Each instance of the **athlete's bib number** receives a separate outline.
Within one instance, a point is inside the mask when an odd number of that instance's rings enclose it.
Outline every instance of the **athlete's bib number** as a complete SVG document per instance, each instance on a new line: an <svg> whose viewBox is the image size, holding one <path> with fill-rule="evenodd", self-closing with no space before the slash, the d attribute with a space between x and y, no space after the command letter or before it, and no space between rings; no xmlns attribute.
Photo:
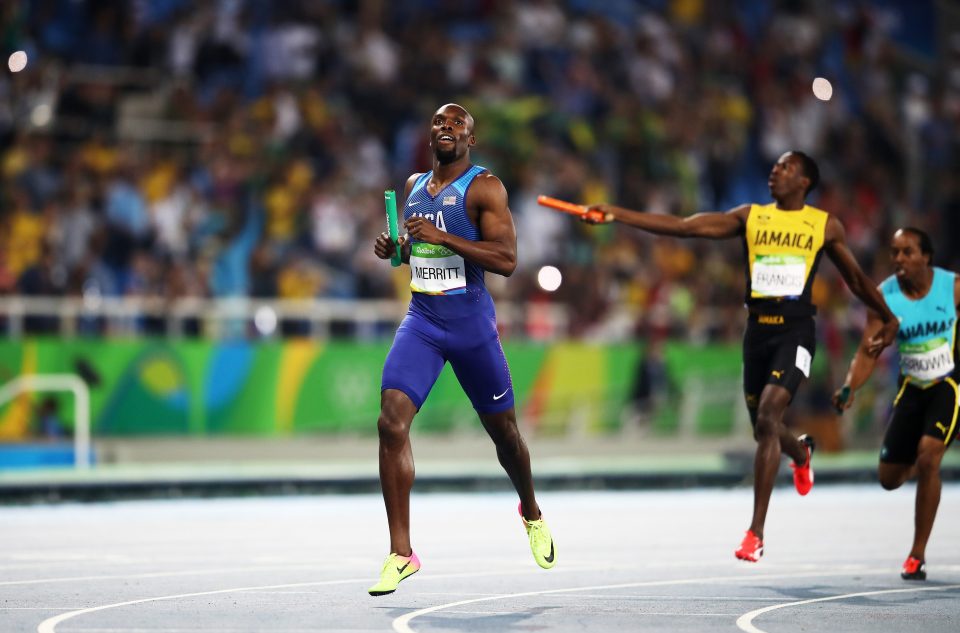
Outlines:
<svg viewBox="0 0 960 633"><path fill-rule="evenodd" d="M466 279L464 259L444 246L417 242L412 244L411 248L410 263L412 273L410 286L412 291L421 293L437 295L460 294L466 292Z"/></svg>
<svg viewBox="0 0 960 633"><path fill-rule="evenodd" d="M941 378L953 371L954 367L953 351L947 339L937 338L923 343L915 344L901 344L899 348L901 370L904 375L912 377L920 381L931 381Z"/></svg>
<svg viewBox="0 0 960 633"><path fill-rule="evenodd" d="M793 255L757 255L752 266L751 293L753 297L786 297L802 295L806 280L806 263L804 257Z"/></svg>

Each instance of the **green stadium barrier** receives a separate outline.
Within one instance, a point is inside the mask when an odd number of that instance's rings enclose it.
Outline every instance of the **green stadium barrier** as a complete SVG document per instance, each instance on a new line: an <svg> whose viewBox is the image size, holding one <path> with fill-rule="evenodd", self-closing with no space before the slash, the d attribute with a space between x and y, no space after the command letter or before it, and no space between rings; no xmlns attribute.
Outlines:
<svg viewBox="0 0 960 633"><path fill-rule="evenodd" d="M173 341L140 339L108 340L33 338L0 342L0 382L24 373L76 372L79 366L91 384L91 416L94 436L201 435L286 436L305 433L375 433L379 406L380 374L390 341L370 343L293 340L256 342ZM603 433L619 430L632 406L631 400L644 347L641 343L610 345L565 342L547 345L530 342L509 342L504 345L513 376L518 415L527 427L544 434ZM739 386L741 362L739 345L697 346L668 342L662 356L669 382L660 392L649 422L652 433L667 434L683 431L701 434L726 434L736 431L736 412L742 398ZM480 429L476 416L448 365L443 372L414 424L415 433L441 433ZM38 396L24 396L0 410L0 440L21 440L35 435ZM57 410L66 428L72 427L72 413L64 395ZM691 401L690 384L704 392Z"/></svg>

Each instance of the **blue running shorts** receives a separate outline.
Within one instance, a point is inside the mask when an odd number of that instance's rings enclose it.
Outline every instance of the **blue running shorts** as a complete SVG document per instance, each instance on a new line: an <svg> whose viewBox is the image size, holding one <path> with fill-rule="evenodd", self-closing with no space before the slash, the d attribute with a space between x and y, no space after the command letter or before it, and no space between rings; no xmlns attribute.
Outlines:
<svg viewBox="0 0 960 633"><path fill-rule="evenodd" d="M445 363L449 362L462 388L479 414L502 412L514 407L514 394L510 373L497 330L495 316L485 313L463 317L445 319L442 324L410 311L400 325L384 365L380 390L397 389L405 393L419 410L427 398Z"/></svg>

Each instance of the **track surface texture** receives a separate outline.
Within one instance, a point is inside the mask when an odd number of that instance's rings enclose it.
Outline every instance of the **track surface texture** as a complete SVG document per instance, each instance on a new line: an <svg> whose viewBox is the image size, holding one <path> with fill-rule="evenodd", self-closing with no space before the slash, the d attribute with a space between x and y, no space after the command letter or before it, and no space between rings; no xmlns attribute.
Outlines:
<svg viewBox="0 0 960 633"><path fill-rule="evenodd" d="M558 564L544 571L533 563L512 495L504 493L415 494L412 504L413 544L424 566L393 594L372 599L365 590L375 582L388 546L385 515L378 495L273 497L45 505L1 508L0 535L6 546L0 556L0 630L47 633L208 632L228 633L349 631L422 632L741 631L779 633L810 631L956 633L960 622L960 484L946 484L927 556L927 582L905 582L898 573L912 541L914 486L890 492L868 485L819 486L803 499L787 486L775 489L765 534L766 554L758 565L738 561L732 555L749 521L753 495L748 488L641 492L560 492L540 494L540 503L556 542Z"/></svg>

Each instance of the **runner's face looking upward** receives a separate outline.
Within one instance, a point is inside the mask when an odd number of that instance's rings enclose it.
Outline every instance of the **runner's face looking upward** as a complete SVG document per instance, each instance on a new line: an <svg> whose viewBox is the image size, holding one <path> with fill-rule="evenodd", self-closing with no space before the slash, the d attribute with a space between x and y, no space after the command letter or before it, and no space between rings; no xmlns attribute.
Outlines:
<svg viewBox="0 0 960 633"><path fill-rule="evenodd" d="M910 231L898 230L894 235L891 242L891 258L893 262L896 277L901 280L916 282L921 280L927 269L931 264L929 255L922 252L919 237Z"/></svg>
<svg viewBox="0 0 960 633"><path fill-rule="evenodd" d="M442 164L449 164L468 154L469 148L475 145L475 138L473 134L474 122L473 117L462 107L456 104L447 104L438 109L432 119L430 145L438 162Z"/></svg>
<svg viewBox="0 0 960 633"><path fill-rule="evenodd" d="M768 185L771 195L778 203L789 197L798 194L804 199L811 180L804 174L802 161L791 152L783 154L773 166L768 179Z"/></svg>

